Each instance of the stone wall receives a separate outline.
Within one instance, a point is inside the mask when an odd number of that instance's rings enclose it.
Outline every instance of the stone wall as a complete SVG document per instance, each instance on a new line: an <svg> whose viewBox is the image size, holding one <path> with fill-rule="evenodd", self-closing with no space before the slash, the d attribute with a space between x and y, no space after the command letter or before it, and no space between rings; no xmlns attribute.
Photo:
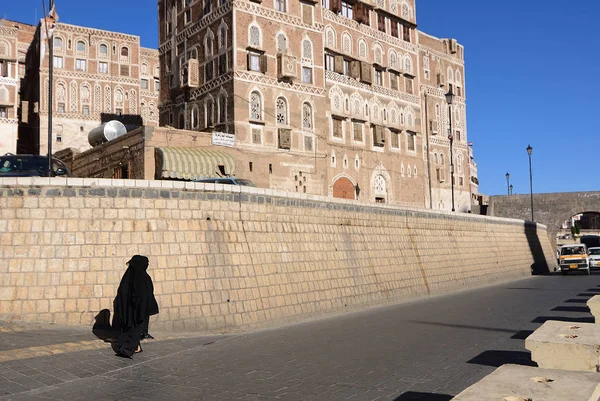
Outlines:
<svg viewBox="0 0 600 401"><path fill-rule="evenodd" d="M178 182L67 178L4 178L0 180L0 319L91 325L96 314L103 308L110 308L127 261L133 254L147 254L161 312L151 323L156 329L205 331L210 332L261 327L377 305L528 276L532 264L544 265L553 258L544 226L526 226L523 221L410 209L254 188Z"/></svg>
<svg viewBox="0 0 600 401"><path fill-rule="evenodd" d="M563 223L571 217L577 214L587 212L600 212L600 192L566 192L564 193L553 193L533 194L534 214L535 221L540 223L546 225L550 241L554 245L556 241L556 235ZM500 196L490 196L487 214L491 216L531 220L531 197L528 193L522 195Z"/></svg>

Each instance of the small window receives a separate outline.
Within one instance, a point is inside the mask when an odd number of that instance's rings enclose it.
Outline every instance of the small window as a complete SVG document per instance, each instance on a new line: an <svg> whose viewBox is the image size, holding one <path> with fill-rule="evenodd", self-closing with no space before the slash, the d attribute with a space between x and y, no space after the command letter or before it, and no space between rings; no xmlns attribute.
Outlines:
<svg viewBox="0 0 600 401"><path fill-rule="evenodd" d="M394 73L395 72L391 72L389 73L390 83L390 88L394 90L398 90L398 84L399 78L398 74Z"/></svg>
<svg viewBox="0 0 600 401"><path fill-rule="evenodd" d="M60 113L65 113L65 103L58 103L57 112Z"/></svg>
<svg viewBox="0 0 600 401"><path fill-rule="evenodd" d="M353 127L354 141L359 142L363 142L363 124L358 122L354 122L353 125Z"/></svg>
<svg viewBox="0 0 600 401"><path fill-rule="evenodd" d="M53 64L54 68L62 69L63 67L63 58L59 56L54 56L54 60Z"/></svg>
<svg viewBox="0 0 600 401"><path fill-rule="evenodd" d="M154 86L155 92L159 92L160 90L160 80L156 79L154 81Z"/></svg>
<svg viewBox="0 0 600 401"><path fill-rule="evenodd" d="M83 59L76 59L76 63L75 67L76 71L86 71L86 66L87 60Z"/></svg>
<svg viewBox="0 0 600 401"><path fill-rule="evenodd" d="M146 79L141 79L140 83L141 89L146 90L148 89L148 80Z"/></svg>
<svg viewBox="0 0 600 401"><path fill-rule="evenodd" d="M337 138L341 138L343 137L342 126L342 121L341 119L333 118L333 137Z"/></svg>
<svg viewBox="0 0 600 401"><path fill-rule="evenodd" d="M0 106L0 118L8 118L8 108L4 106Z"/></svg>
<svg viewBox="0 0 600 401"><path fill-rule="evenodd" d="M275 0L275 9L280 12L286 12L287 10L286 5L286 1L288 0Z"/></svg>
<svg viewBox="0 0 600 401"><path fill-rule="evenodd" d="M105 44L100 44L99 49L99 55L103 57L106 57L108 54L108 46Z"/></svg>
<svg viewBox="0 0 600 401"><path fill-rule="evenodd" d="M124 57L128 58L129 56L129 49L126 47L122 47L121 50L121 56Z"/></svg>
<svg viewBox="0 0 600 401"><path fill-rule="evenodd" d="M252 131L252 143L255 144L261 144L262 142L262 132L260 128L253 128Z"/></svg>
<svg viewBox="0 0 600 401"><path fill-rule="evenodd" d="M104 62L100 62L99 65L99 73L104 74L108 74L108 63Z"/></svg>
<svg viewBox="0 0 600 401"><path fill-rule="evenodd" d="M330 71L334 71L335 69L335 58L333 55L325 53L325 66L326 70Z"/></svg>
<svg viewBox="0 0 600 401"><path fill-rule="evenodd" d="M54 48L58 50L62 49L63 47L63 39L59 37L55 37L54 40Z"/></svg>
<svg viewBox="0 0 600 401"><path fill-rule="evenodd" d="M383 14L377 14L378 20L378 30L382 32L386 32L386 28L385 17Z"/></svg>
<svg viewBox="0 0 600 401"><path fill-rule="evenodd" d="M415 135L414 133L408 132L407 133L407 147L409 151L414 151L416 150Z"/></svg>
<svg viewBox="0 0 600 401"><path fill-rule="evenodd" d="M312 84L313 82L313 78L312 73L313 71L311 67L302 66L302 82Z"/></svg>
<svg viewBox="0 0 600 401"><path fill-rule="evenodd" d="M346 1L342 1L342 6L341 15L347 18L352 19L353 19L353 5L350 3Z"/></svg>
<svg viewBox="0 0 600 401"><path fill-rule="evenodd" d="M398 149L399 147L399 132L394 130L390 130L391 142L390 144L391 148Z"/></svg>
<svg viewBox="0 0 600 401"><path fill-rule="evenodd" d="M89 106L87 105L83 105L82 107L82 111L83 115L88 116L89 114Z"/></svg>

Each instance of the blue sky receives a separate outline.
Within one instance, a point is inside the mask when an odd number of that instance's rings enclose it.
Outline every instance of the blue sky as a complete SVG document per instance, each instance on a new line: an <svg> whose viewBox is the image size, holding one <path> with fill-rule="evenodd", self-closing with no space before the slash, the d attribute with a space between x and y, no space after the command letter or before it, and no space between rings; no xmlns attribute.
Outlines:
<svg viewBox="0 0 600 401"><path fill-rule="evenodd" d="M600 158L600 53L597 48L600 34L597 18L600 13L600 0L581 0L571 3L572 9L562 0L506 0L502 1L464 0L454 2L434 0L417 0L417 15L420 30L439 37L455 37L466 47L466 85L468 101L468 139L474 142L474 155L479 167L480 191L487 194L506 194L506 173L510 172L515 193L529 193L529 172L526 148L529 143L533 148L533 166L534 192L553 192L599 190ZM157 47L157 27L156 0L105 0L101 2L74 0L55 0L61 22L124 32L141 36L142 46ZM33 24L42 14L42 0L2 1L0 12L2 17Z"/></svg>

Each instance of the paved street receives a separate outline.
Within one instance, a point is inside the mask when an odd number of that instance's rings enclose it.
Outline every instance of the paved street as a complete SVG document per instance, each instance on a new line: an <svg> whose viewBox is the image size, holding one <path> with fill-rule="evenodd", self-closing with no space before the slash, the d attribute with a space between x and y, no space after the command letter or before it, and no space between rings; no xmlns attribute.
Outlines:
<svg viewBox="0 0 600 401"><path fill-rule="evenodd" d="M410 400L446 401L504 363L532 364L523 339L547 319L583 322L593 321L584 302L600 291L600 274L591 275L535 277L477 290L419 300L387 307L258 332L225 336L174 336L168 333L155 333L157 340L144 343L144 351L132 361L115 357L109 345L95 338L89 330L47 326L0 323L0 400L38 401L45 400L282 400L290 401L303 400L405 401Z"/></svg>

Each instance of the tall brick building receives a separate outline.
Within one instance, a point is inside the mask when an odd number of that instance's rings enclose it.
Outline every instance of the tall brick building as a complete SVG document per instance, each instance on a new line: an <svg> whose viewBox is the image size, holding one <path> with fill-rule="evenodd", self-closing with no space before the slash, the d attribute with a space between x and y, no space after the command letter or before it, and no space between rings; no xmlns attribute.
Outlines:
<svg viewBox="0 0 600 401"><path fill-rule="evenodd" d="M10 152L14 153L16 149L18 122L19 96L20 80L25 74L25 55L34 35L36 29L34 26L4 19L0 19L0 155Z"/></svg>
<svg viewBox="0 0 600 401"><path fill-rule="evenodd" d="M236 174L274 188L372 201L450 210L450 172L448 128L448 108L443 95L451 88L457 97L452 108L453 117L456 207L458 211L469 211L475 172L467 139L464 73L464 48L452 39L438 39L419 31L417 27L415 0L316 1L264 0L159 0L159 53L163 85L160 91L160 124L195 131L215 130L235 134L235 146L248 156L237 162Z"/></svg>
<svg viewBox="0 0 600 401"><path fill-rule="evenodd" d="M89 148L88 132L102 123L101 114L141 115L145 125L156 125L158 121L158 92L160 85L159 76L158 51L140 47L140 37L121 33L59 23L54 31L53 122L53 151L69 148L84 150ZM40 28L39 24L27 52L26 71L21 87L21 116L17 149L19 153L47 154L49 72L50 59L47 55L40 64Z"/></svg>

